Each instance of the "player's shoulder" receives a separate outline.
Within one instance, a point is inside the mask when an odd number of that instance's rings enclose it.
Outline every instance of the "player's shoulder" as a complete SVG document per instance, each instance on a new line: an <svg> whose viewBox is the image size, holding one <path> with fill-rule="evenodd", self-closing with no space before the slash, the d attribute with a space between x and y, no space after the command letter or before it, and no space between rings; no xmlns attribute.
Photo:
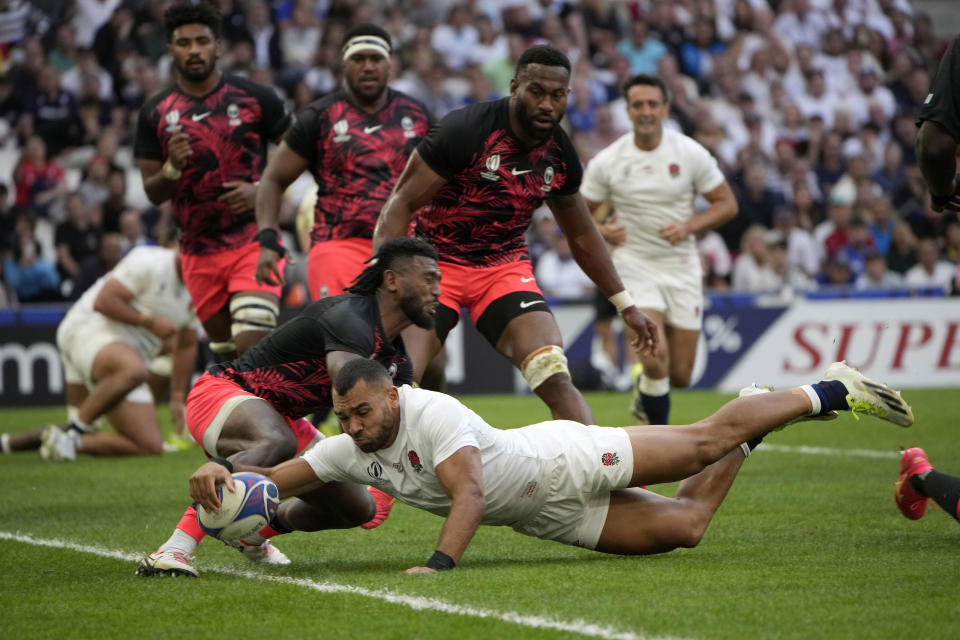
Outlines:
<svg viewBox="0 0 960 640"><path fill-rule="evenodd" d="M170 85L158 91L146 99L140 109L140 113L149 115L155 111L163 101L175 91L175 86Z"/></svg>
<svg viewBox="0 0 960 640"><path fill-rule="evenodd" d="M506 103L508 98L479 102L452 110L442 118L442 122L449 126L465 127L475 131L493 127L499 124L505 127L507 122L506 113Z"/></svg>
<svg viewBox="0 0 960 640"><path fill-rule="evenodd" d="M304 314L326 322L334 322L343 321L354 327L362 327L370 324L370 319L375 308L375 303L373 297L347 293L328 297L312 303L305 309Z"/></svg>
<svg viewBox="0 0 960 640"><path fill-rule="evenodd" d="M234 89L248 94L255 97L259 100L272 100L281 101L280 97L272 87L260 84L248 78L242 76L230 74L225 74L224 83Z"/></svg>
<svg viewBox="0 0 960 640"><path fill-rule="evenodd" d="M629 132L624 134L602 149L594 155L588 164L606 165L617 162L634 148L633 133Z"/></svg>
<svg viewBox="0 0 960 640"><path fill-rule="evenodd" d="M134 265L145 268L154 269L160 269L172 261L174 251L165 247L152 245L142 245L133 248L122 258L121 263L128 265Z"/></svg>
<svg viewBox="0 0 960 640"><path fill-rule="evenodd" d="M430 111L426 105L418 99L401 91L392 89L387 89L390 93L390 101L397 106L410 110L420 111L426 116L430 116Z"/></svg>
<svg viewBox="0 0 960 640"><path fill-rule="evenodd" d="M450 420L459 421L458 417L470 410L453 396L440 392L404 385L399 388L401 406L407 415L414 415L435 421L443 421ZM422 420L414 420L419 425Z"/></svg>
<svg viewBox="0 0 960 640"><path fill-rule="evenodd" d="M662 143L682 153L686 154L709 155L709 151L703 145L693 138L677 130L664 126L663 133Z"/></svg>

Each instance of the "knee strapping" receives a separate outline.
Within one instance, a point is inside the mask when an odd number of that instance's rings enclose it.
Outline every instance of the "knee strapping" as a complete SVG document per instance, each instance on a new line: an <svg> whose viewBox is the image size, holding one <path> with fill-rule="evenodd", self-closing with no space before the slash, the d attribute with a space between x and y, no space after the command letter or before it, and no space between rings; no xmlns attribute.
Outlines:
<svg viewBox="0 0 960 640"><path fill-rule="evenodd" d="M230 301L230 312L232 320L231 333L235 339L238 334L248 331L259 331L264 332L269 331L276 327L279 310L278 304L271 300L255 296L237 296Z"/></svg>
<svg viewBox="0 0 960 640"><path fill-rule="evenodd" d="M209 347L212 352L218 355L233 354L236 352L236 344L231 338L231 340L219 342L213 341L209 342Z"/></svg>
<svg viewBox="0 0 960 640"><path fill-rule="evenodd" d="M554 345L547 345L532 352L526 356L521 365L521 372L531 389L535 390L553 375L563 373L569 375L569 370L567 364L567 359L561 347Z"/></svg>

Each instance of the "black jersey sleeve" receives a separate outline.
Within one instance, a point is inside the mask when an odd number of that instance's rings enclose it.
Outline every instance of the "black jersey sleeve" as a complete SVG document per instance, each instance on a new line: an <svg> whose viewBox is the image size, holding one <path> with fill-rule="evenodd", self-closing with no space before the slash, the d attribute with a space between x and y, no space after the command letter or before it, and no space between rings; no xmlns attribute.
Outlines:
<svg viewBox="0 0 960 640"><path fill-rule="evenodd" d="M287 129L284 139L288 147L302 157L307 160L308 166L316 166L318 160L316 156L320 137L320 111L318 106L314 103L305 108L293 119L293 124Z"/></svg>
<svg viewBox="0 0 960 640"><path fill-rule="evenodd" d="M258 96L262 111L263 135L271 141L279 139L290 126L293 120L292 116L283 100L270 88L263 87L262 96Z"/></svg>
<svg viewBox="0 0 960 640"><path fill-rule="evenodd" d="M486 128L478 121L477 107L465 107L451 112L430 128L426 136L416 148L421 157L432 170L445 179L449 179L468 165L483 143L482 136Z"/></svg>
<svg viewBox="0 0 960 640"><path fill-rule="evenodd" d="M560 146L562 159L566 173L566 180L562 188L550 195L556 195L565 196L572 195L578 192L582 181L583 173L583 169L578 155L571 141L565 132L558 127L555 134Z"/></svg>
<svg viewBox="0 0 960 640"><path fill-rule="evenodd" d="M960 35L952 40L940 62L929 93L920 109L917 120L918 125L927 119L937 123L943 127L960 143Z"/></svg>
<svg viewBox="0 0 960 640"><path fill-rule="evenodd" d="M153 117L156 102L150 101L139 111L134 145L133 149L135 158L140 158L154 160L164 160L163 151L156 133L155 121Z"/></svg>
<svg viewBox="0 0 960 640"><path fill-rule="evenodd" d="M375 351L375 329L365 316L356 312L356 306L343 302L332 307L317 319L323 333L326 352L335 351L344 351L367 357Z"/></svg>

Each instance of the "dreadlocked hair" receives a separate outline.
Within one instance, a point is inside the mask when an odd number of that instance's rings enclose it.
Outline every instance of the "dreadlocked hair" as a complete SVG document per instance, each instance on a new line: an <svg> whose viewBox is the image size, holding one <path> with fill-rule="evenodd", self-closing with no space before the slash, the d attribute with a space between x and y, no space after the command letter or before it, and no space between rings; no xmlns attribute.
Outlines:
<svg viewBox="0 0 960 640"><path fill-rule="evenodd" d="M422 238L400 237L389 240L382 245L374 256L366 261L368 265L352 282L351 286L345 290L350 293L362 295L372 295L382 283L384 271L391 270L402 260L418 256L422 256L437 261L437 254L433 247Z"/></svg>

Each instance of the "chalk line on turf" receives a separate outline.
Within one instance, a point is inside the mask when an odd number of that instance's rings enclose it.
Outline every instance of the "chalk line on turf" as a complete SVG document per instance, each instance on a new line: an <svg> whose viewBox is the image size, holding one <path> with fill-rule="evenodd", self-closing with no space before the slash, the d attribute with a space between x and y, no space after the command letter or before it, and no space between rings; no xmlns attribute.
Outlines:
<svg viewBox="0 0 960 640"><path fill-rule="evenodd" d="M500 611L475 607L422 596L407 595L383 589L369 589L357 586L274 575L220 566L204 565L204 571L269 582L298 586L324 593L336 593L362 596L420 611L429 611L495 620L531 628L562 631L605 640L679 640L671 637L651 636L581 620L568 621L511 611ZM37 538L18 532L0 531L0 540L8 540L31 545L64 549L132 563L137 561L144 555L56 539Z"/></svg>

